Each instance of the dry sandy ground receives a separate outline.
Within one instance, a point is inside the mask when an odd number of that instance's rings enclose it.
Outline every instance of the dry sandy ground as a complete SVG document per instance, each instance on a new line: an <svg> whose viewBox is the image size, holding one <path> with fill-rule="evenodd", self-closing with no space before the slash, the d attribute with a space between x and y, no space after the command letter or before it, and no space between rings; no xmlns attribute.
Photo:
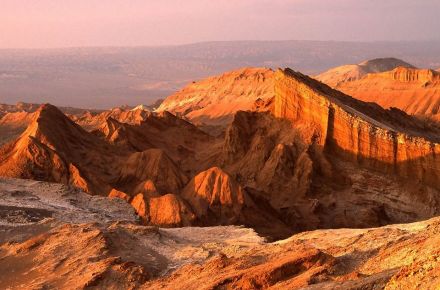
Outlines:
<svg viewBox="0 0 440 290"><path fill-rule="evenodd" d="M0 179L0 289L272 289L440 289L440 217L422 222L367 229L347 229L319 230L297 234L288 239L269 244L252 230L235 226L198 228L194 227L167 229L139 225L131 207L122 201L87 195L62 185L26 180Z"/></svg>

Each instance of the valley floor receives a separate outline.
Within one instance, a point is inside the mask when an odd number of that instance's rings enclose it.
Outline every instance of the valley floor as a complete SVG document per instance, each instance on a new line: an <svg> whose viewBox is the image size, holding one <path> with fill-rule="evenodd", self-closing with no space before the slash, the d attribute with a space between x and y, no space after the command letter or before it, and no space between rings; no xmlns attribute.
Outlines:
<svg viewBox="0 0 440 290"><path fill-rule="evenodd" d="M436 289L440 286L440 217L420 222L365 229L342 229L320 230L300 233L284 240L268 243L251 229L236 226L192 227L167 229L140 225L132 208L122 200L89 195L64 185L26 180L0 178L0 289L73 289L95 287L99 289L324 289Z"/></svg>

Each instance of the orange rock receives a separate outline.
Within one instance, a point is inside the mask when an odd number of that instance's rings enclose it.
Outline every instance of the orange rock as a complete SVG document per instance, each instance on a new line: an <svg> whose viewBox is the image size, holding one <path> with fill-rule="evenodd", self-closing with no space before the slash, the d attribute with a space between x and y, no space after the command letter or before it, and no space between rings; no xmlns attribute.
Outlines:
<svg viewBox="0 0 440 290"><path fill-rule="evenodd" d="M355 81L360 79L368 74L386 72L394 69L398 67L415 68L415 67L408 63L399 59L393 58L379 58L365 61L359 64L353 65L346 65L333 68L314 77L318 80L330 86L335 88L339 85L343 83L348 82Z"/></svg>
<svg viewBox="0 0 440 290"><path fill-rule="evenodd" d="M385 110L375 104L363 103L328 87L302 74L288 70L280 70L275 73L276 83L276 95L274 103L274 116L290 119L297 128L306 123L310 143L314 143L323 148L337 152L341 155L353 161L365 164L386 173L395 173L403 177L410 177L437 187L439 186L440 163L435 156L440 153L440 141L438 129L432 127L430 132L422 129L423 124L399 111L393 110ZM427 171L423 168L433 168Z"/></svg>
<svg viewBox="0 0 440 290"><path fill-rule="evenodd" d="M141 152L136 152L130 155L121 169L120 178L122 183L126 180L138 180L138 182L146 180L151 180L154 184L159 193L174 192L179 192L187 181L187 178L176 165L167 155L162 149L151 149Z"/></svg>
<svg viewBox="0 0 440 290"><path fill-rule="evenodd" d="M157 111L167 111L182 115L195 123L218 124L226 124L231 120L234 113L240 110L248 110L252 109L256 100L266 100L274 97L273 86L273 70L265 68L245 68L225 73L221 76L213 77L192 83L178 92L166 98Z"/></svg>
<svg viewBox="0 0 440 290"><path fill-rule="evenodd" d="M432 70L399 67L385 72L368 74L354 81L345 81L332 86L337 89L360 100L368 102L375 102L385 108L398 108L409 114L429 117L440 121L440 115L437 104L440 102L440 73ZM327 82L327 84L332 85L332 83Z"/></svg>
<svg viewBox="0 0 440 290"><path fill-rule="evenodd" d="M148 199L141 193L139 193L132 199L131 204L135 210L136 213L140 216L142 220L146 223L149 221L149 210Z"/></svg>
<svg viewBox="0 0 440 290"><path fill-rule="evenodd" d="M128 202L129 202L130 198L130 196L123 192L115 189L112 189L109 194L108 197L111 198L119 198L124 200Z"/></svg>
<svg viewBox="0 0 440 290"><path fill-rule="evenodd" d="M196 175L182 191L182 197L189 202L191 206L200 220L209 219L212 214L216 219L224 223L231 223L231 221L238 219L245 200L243 189L226 173L217 167L213 167Z"/></svg>
<svg viewBox="0 0 440 290"><path fill-rule="evenodd" d="M138 184L134 190L134 192L142 193L146 196L151 197L156 197L160 196L160 195L157 190L156 187L153 182L149 179L143 182L142 181L139 185Z"/></svg>
<svg viewBox="0 0 440 290"><path fill-rule="evenodd" d="M173 194L167 194L163 196L149 198L140 192L132 199L131 204L137 213L145 223L165 227L190 226L196 217L191 210L181 198Z"/></svg>
<svg viewBox="0 0 440 290"><path fill-rule="evenodd" d="M150 223L156 225L164 227L189 226L194 222L195 216L191 209L187 206L183 200L176 195L172 194L167 194L160 197L151 198L149 201L149 205Z"/></svg>

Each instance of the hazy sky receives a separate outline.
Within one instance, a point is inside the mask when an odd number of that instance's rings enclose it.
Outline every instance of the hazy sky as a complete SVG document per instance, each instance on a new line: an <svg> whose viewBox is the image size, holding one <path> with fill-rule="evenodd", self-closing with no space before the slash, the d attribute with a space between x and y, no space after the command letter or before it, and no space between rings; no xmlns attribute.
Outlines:
<svg viewBox="0 0 440 290"><path fill-rule="evenodd" d="M100 46L104 45L119 46L176 44L216 40L283 40L287 39L372 41L377 40L440 40L440 0L0 0L0 48L37 47Z"/></svg>

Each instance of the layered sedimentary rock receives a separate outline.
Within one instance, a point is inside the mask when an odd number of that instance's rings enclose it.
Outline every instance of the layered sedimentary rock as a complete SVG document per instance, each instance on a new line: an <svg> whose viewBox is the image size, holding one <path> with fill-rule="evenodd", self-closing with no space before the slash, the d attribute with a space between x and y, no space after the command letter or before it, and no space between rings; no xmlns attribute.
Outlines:
<svg viewBox="0 0 440 290"><path fill-rule="evenodd" d="M276 93L273 112L276 117L291 119L296 127L305 124L310 135L310 141L320 146L325 150L337 152L353 161L370 166L386 173L395 173L403 177L411 177L418 181L439 187L440 161L437 156L440 152L438 129L423 130L423 124L397 110L387 111L374 104L363 103L332 89L296 72L289 70L278 70L275 76L276 80L275 89Z"/></svg>
<svg viewBox="0 0 440 290"><path fill-rule="evenodd" d="M415 67L408 63L399 59L393 58L379 58L375 59L369 60L363 62L359 64L349 65L345 65L334 68L315 76L316 79L332 87L337 87L340 83L355 81L363 77L368 74L373 73L378 73L392 70L398 67L415 68Z"/></svg>
<svg viewBox="0 0 440 290"><path fill-rule="evenodd" d="M380 73L371 73L357 80L353 81L342 82L333 87L339 90L362 101L379 103L382 107L389 108L395 107L404 111L409 114L423 116L439 120L440 118L439 109L440 97L440 75L437 71L426 69L418 69L403 67L398 67L396 69Z"/></svg>

